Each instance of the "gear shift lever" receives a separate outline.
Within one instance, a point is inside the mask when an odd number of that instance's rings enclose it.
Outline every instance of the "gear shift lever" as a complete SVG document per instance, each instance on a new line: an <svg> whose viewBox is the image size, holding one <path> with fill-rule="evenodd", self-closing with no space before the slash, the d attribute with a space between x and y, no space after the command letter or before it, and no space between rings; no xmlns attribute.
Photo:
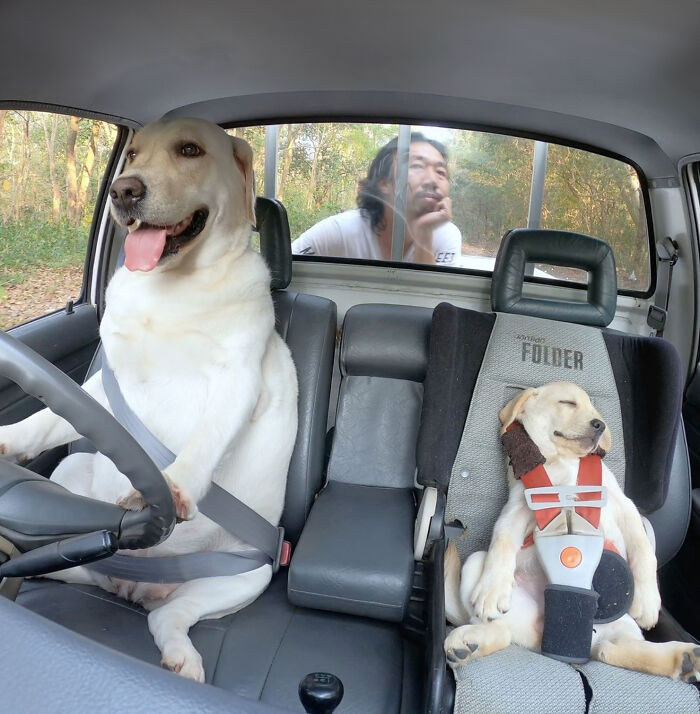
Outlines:
<svg viewBox="0 0 700 714"><path fill-rule="evenodd" d="M332 674L316 672L308 675L300 682L298 690L301 702L307 714L331 714L341 702L344 692L343 685L339 678Z"/></svg>

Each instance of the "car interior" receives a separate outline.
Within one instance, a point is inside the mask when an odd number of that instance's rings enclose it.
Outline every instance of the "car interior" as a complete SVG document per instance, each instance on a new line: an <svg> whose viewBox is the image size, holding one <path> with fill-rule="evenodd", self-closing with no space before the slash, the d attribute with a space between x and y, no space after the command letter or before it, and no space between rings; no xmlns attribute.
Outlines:
<svg viewBox="0 0 700 714"><path fill-rule="evenodd" d="M78 294L64 305L10 320L0 335L0 425L15 423L46 405L69 420L85 438L20 465L0 458L0 567L19 566L0 575L0 711L337 712L387 713L437 712L700 712L700 686L593 662L576 667L515 646L453 669L445 657L444 553L449 539L463 556L486 547L504 495L500 436L483 429L488 413L499 410L517 389L542 383L540 354L519 346L530 337L581 351L566 367L610 421L614 447L605 460L643 516L657 559L663 610L647 640L700 643L697 552L700 541L700 408L699 345L700 90L695 76L697 3L595 2L575 7L544 0L528 7L510 0L470 4L449 1L435 8L395 2L338 4L266 2L256 7L206 0L198 5L153 0L132 8L71 1L4 4L0 16L0 240L4 240L3 192L10 203L21 165L3 163L3 119L20 122L32 111L108 122L115 137L92 180L95 206L82 224L86 244ZM142 608L93 586L43 579L37 556L66 538L112 528L124 513L62 497L46 478L69 450L101 450L154 502L170 499L156 484L159 471L132 454L134 442L111 427L77 389L97 368L107 282L118 265L126 232L109 215L108 188L121 169L133 132L153 119L202 117L260 142L254 244L269 265L277 331L291 351L299 382L298 433L288 473L282 523L293 554L260 597L238 613L197 623L189 633L204 662L205 685L164 672ZM292 254L301 200L279 184L287 166L280 131L294 127L349 127L386 137L424 130L449 143L459 130L481 151L511 142L527 159L522 215L481 250L464 249L459 266L417 265L404 261L401 246L385 261ZM572 231L552 217L552 183L543 183L534 219L537 154L548 144L550 168L571 150L618 163L638 202L632 206L638 247L631 251L619 232L586 224ZM454 221L462 220L455 195L468 196L472 179L452 143ZM343 684L328 700L299 685L310 673L329 673ZM131 538L144 538L159 509L130 519ZM0 311L12 288L1 269L13 248L0 246ZM298 138L296 158L318 149ZM314 154L331 164L331 148ZM577 192L581 203L603 200Z"/></svg>

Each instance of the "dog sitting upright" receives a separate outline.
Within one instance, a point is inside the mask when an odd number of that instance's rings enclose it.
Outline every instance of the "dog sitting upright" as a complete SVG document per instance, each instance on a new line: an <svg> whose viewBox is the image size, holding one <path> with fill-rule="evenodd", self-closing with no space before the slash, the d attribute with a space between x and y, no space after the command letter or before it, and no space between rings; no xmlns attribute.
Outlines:
<svg viewBox="0 0 700 714"><path fill-rule="evenodd" d="M214 481L276 526L283 510L287 472L297 430L297 376L288 348L276 332L269 271L262 257L250 248L251 225L255 223L252 151L246 142L203 120L165 120L145 127L133 137L123 174L111 184L112 215L130 230L125 243L125 265L116 271L106 293L106 310L100 328L104 353L128 405L155 437L177 457L163 472L171 487L180 520L167 541L139 555L176 555L206 551L236 551L242 543L196 510L196 506ZM161 652L163 665L189 678L204 682L203 662L187 634L197 620L225 616L249 604L264 591L271 579L272 565L266 564L248 572L161 585L120 581L81 567L52 575L57 579L100 586L149 608L148 626ZM73 492L135 509L144 506L140 495L103 454L72 454L58 466L52 478ZM0 453L25 458L80 437L68 423L46 409L17 424L0 428ZM85 390L109 410L100 371L85 382Z"/></svg>
<svg viewBox="0 0 700 714"><path fill-rule="evenodd" d="M513 643L538 652L542 642L545 590L547 578L534 547L527 547L527 538L535 531L535 514L527 505L524 486L509 467L509 498L496 522L488 552L475 552L465 562L460 573L459 557L453 544L447 549L445 565L446 613L449 621L458 626L446 638L445 649L448 660L454 667L500 650ZM607 505L600 510L600 528L605 538L628 562L634 581L634 596L629 612L611 622L595 625L590 657L621 667L693 682L700 678L700 646L680 642L657 643L645 641L640 628L648 629L657 622L661 603L656 577L656 558L635 505L623 494L615 477L602 462L602 484L607 492ZM521 425L543 458L546 471L553 486L576 485L580 459L596 452L611 450L611 437L607 427L584 390L572 383L554 382L538 388L525 390L502 409L499 415L503 434L515 421Z"/></svg>

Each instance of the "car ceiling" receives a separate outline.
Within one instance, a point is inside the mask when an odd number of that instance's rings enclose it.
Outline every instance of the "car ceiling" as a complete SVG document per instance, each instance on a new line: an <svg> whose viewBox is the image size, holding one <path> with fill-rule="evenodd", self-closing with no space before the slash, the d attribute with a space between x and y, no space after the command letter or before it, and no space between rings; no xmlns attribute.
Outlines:
<svg viewBox="0 0 700 714"><path fill-rule="evenodd" d="M143 123L169 113L201 115L222 122L286 119L305 116L421 119L518 130L596 146L636 160L650 179L676 176L678 160L700 150L700 84L699 61L700 1L682 0L666 3L655 0L591 0L576 3L548 0L433 1L261 0L247 3L218 0L146 0L127 4L72 0L14 0L0 4L0 100L61 105Z"/></svg>

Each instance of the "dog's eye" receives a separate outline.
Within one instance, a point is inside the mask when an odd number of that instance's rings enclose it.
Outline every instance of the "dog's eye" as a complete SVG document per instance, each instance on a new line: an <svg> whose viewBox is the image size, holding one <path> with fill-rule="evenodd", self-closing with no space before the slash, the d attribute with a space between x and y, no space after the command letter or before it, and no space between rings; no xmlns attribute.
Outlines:
<svg viewBox="0 0 700 714"><path fill-rule="evenodd" d="M188 157L196 157L201 155L204 151L197 144L189 142L191 143L186 143L181 146L180 151L181 155Z"/></svg>
<svg viewBox="0 0 700 714"><path fill-rule="evenodd" d="M136 151L132 149L130 149L127 153L127 158L129 161L133 161L135 159L136 155Z"/></svg>
<svg viewBox="0 0 700 714"><path fill-rule="evenodd" d="M560 400L559 403L574 407L577 407L577 403L573 401L564 400Z"/></svg>

